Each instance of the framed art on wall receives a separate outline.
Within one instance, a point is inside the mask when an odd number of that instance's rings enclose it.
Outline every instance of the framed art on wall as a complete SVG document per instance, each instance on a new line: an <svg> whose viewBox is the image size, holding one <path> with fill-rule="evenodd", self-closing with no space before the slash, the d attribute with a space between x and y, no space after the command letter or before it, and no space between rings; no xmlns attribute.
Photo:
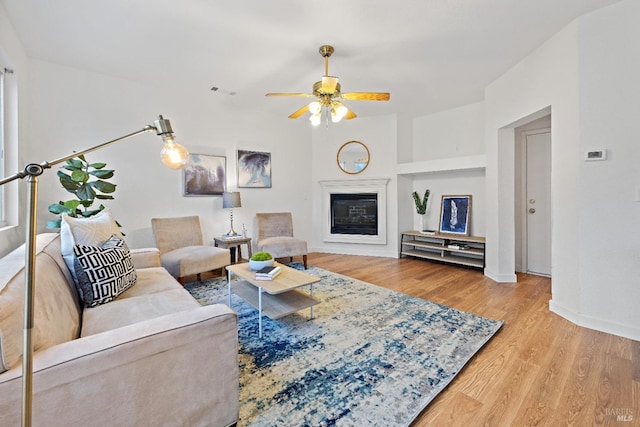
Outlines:
<svg viewBox="0 0 640 427"><path fill-rule="evenodd" d="M238 187L267 188L271 188L271 154L267 152L261 152L245 150L237 150L237 155Z"/></svg>
<svg viewBox="0 0 640 427"><path fill-rule="evenodd" d="M461 235L468 236L470 233L469 229L472 197L471 195L442 195L439 233Z"/></svg>
<svg viewBox="0 0 640 427"><path fill-rule="evenodd" d="M191 153L189 162L183 169L183 196L206 196L221 195L226 189L226 157Z"/></svg>

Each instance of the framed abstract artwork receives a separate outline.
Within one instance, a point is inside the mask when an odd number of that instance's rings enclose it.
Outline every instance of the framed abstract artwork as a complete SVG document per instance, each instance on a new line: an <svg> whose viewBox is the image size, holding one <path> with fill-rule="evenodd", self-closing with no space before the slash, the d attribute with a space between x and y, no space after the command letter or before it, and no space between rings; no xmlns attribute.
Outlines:
<svg viewBox="0 0 640 427"><path fill-rule="evenodd" d="M183 196L208 196L221 195L226 189L226 157L191 153L188 164L183 169Z"/></svg>
<svg viewBox="0 0 640 427"><path fill-rule="evenodd" d="M468 236L470 232L469 228L472 199L472 195L442 195L439 233L446 234L451 234Z"/></svg>
<svg viewBox="0 0 640 427"><path fill-rule="evenodd" d="M267 152L261 152L245 150L237 150L237 161L238 187L243 188L271 188L271 154Z"/></svg>

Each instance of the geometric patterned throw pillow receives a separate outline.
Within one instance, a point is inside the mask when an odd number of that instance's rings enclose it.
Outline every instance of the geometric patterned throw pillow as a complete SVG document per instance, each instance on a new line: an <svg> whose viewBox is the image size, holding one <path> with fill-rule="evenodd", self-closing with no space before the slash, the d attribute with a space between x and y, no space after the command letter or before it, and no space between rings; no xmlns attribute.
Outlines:
<svg viewBox="0 0 640 427"><path fill-rule="evenodd" d="M75 255L74 268L78 280L77 289L81 300L88 307L94 307L111 301L136 283L137 275L132 262L130 252L124 240L120 237L114 234L100 246L74 245L73 251Z"/></svg>

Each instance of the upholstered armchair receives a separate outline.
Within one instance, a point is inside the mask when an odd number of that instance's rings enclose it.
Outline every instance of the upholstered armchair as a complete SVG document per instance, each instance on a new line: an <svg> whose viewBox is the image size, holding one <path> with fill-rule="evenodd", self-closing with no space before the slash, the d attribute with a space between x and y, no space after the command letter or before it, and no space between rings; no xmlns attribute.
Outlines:
<svg viewBox="0 0 640 427"><path fill-rule="evenodd" d="M287 257L292 261L294 256L302 256L305 270L307 267L307 242L293 237L293 228L292 215L289 211L279 213L256 213L256 238L255 249L258 251L264 251L268 252L275 258L283 258Z"/></svg>
<svg viewBox="0 0 640 427"><path fill-rule="evenodd" d="M153 231L163 267L183 285L185 276L196 274L200 281L200 273L223 268L231 263L230 250L208 245L204 245L200 223L198 216L188 216L186 217L164 218L153 218L151 222Z"/></svg>

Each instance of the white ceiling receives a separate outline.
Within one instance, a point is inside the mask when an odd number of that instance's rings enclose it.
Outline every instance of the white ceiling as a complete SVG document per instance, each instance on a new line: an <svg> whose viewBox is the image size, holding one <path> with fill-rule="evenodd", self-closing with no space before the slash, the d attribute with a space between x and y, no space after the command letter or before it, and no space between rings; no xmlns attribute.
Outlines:
<svg viewBox="0 0 640 427"><path fill-rule="evenodd" d="M0 0L6 9L30 57L154 85L172 85L189 93L197 91L218 99L221 104L249 108L269 109L277 114L288 115L305 104L302 98L266 98L265 92L310 92L312 84L324 74L324 62L317 49L324 44L334 45L335 52L329 61L329 74L340 77L343 92L380 91L392 93L390 102L351 101L347 105L360 116L397 113L419 115L480 101L486 86L577 17L619 0L401 0L395 1L363 0L56 0ZM213 86L221 88L216 93L209 90Z"/></svg>

